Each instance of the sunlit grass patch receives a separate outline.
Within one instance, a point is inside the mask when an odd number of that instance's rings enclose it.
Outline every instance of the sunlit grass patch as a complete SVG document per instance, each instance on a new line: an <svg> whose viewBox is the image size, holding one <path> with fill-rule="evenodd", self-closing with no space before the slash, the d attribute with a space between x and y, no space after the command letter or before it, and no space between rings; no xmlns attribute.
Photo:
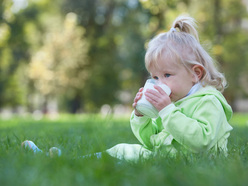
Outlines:
<svg viewBox="0 0 248 186"><path fill-rule="evenodd" d="M231 122L234 129L231 134L228 145L229 153L228 157L220 156L212 157L207 153L195 154L191 153L187 154L182 153L175 157L167 157L157 156L148 160L142 160L137 163L123 162L107 156L102 159L93 158L87 159L80 158L84 155L106 150L116 144L121 143L139 143L130 130L129 118L102 117L98 115L63 115L55 120L44 118L38 121L31 118L15 118L8 120L0 120L0 185L104 185L246 185L248 180L247 178L248 170L248 128L244 123L248 117L244 114L235 114ZM36 155L21 148L21 142L27 139L34 141L44 152L48 152L50 147L56 146L62 149L62 156L58 158L49 158L45 153Z"/></svg>

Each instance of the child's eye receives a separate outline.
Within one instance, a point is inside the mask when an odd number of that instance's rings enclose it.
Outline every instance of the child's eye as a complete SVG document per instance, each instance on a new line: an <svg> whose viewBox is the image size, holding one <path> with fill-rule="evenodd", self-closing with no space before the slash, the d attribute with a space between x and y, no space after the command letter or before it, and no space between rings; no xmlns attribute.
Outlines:
<svg viewBox="0 0 248 186"><path fill-rule="evenodd" d="M156 76L154 76L153 79L158 80L158 77Z"/></svg>
<svg viewBox="0 0 248 186"><path fill-rule="evenodd" d="M164 76L168 78L169 77L172 75L167 73L164 75Z"/></svg>

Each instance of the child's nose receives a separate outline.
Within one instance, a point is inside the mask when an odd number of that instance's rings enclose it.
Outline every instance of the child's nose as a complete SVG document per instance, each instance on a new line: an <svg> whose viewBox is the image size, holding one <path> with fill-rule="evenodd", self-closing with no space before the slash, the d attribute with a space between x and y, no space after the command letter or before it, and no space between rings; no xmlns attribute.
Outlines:
<svg viewBox="0 0 248 186"><path fill-rule="evenodd" d="M168 86L165 80L163 80L159 79L158 82L162 84L164 84Z"/></svg>

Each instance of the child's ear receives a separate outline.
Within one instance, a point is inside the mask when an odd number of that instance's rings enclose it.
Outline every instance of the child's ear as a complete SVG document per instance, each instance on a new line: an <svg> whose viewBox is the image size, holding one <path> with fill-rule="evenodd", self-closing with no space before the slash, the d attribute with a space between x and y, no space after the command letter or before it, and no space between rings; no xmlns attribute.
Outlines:
<svg viewBox="0 0 248 186"><path fill-rule="evenodd" d="M204 69L203 66L199 65L194 65L192 68L194 78L193 76L193 82L195 82L195 83L201 80L204 73Z"/></svg>

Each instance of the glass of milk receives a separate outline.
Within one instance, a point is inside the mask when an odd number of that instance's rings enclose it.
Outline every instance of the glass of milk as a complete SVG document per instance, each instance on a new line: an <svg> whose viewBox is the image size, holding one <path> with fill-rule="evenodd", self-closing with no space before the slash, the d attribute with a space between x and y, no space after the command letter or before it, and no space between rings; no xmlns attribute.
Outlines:
<svg viewBox="0 0 248 186"><path fill-rule="evenodd" d="M170 88L166 85L162 83L157 80L153 79L148 79L144 85L143 94L140 100L137 102L136 109L140 114L147 116L151 118L157 118L158 116L158 111L150 102L146 100L144 93L145 93L147 89L152 89L156 91L157 91L154 87L154 85L160 86L165 92L168 96L169 94L170 96L171 92Z"/></svg>

